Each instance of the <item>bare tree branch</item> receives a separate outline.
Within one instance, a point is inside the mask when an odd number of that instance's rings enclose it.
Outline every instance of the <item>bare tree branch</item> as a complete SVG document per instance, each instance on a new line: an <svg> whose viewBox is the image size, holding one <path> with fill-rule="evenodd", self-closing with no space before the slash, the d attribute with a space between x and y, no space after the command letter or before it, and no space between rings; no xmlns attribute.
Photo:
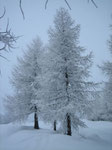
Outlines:
<svg viewBox="0 0 112 150"><path fill-rule="evenodd" d="M70 10L71 10L71 8L67 0L64 0ZM45 9L47 9L48 0L46 0L45 5Z"/></svg>
<svg viewBox="0 0 112 150"><path fill-rule="evenodd" d="M13 46L14 42L16 42L19 37L16 37L12 32L11 34L11 29L9 29L9 19L7 22L6 30L5 31L1 31L0 34L0 44L1 42L3 46L0 48L0 52L4 50L4 51L8 51L14 48ZM5 57L0 54L0 57L4 57L3 58Z"/></svg>
<svg viewBox="0 0 112 150"><path fill-rule="evenodd" d="M46 0L45 5L45 10L47 8L48 0Z"/></svg>
<svg viewBox="0 0 112 150"><path fill-rule="evenodd" d="M7 21L6 31L8 31L9 23L9 18Z"/></svg>
<svg viewBox="0 0 112 150"><path fill-rule="evenodd" d="M96 8L98 8L98 7L94 1L94 0L88 0L88 2L91 1ZM67 0L64 0L70 10L71 10L71 8ZM48 0L46 0L45 5L45 9L47 9Z"/></svg>
<svg viewBox="0 0 112 150"><path fill-rule="evenodd" d="M0 15L0 19L4 17L6 12L6 10L4 6L4 11L2 15L1 17Z"/></svg>
<svg viewBox="0 0 112 150"><path fill-rule="evenodd" d="M67 0L65 0L65 2L70 10L71 10L71 8Z"/></svg>
<svg viewBox="0 0 112 150"><path fill-rule="evenodd" d="M20 10L22 14L23 18L24 19L25 19L24 10L23 12L22 5L22 0L20 0L19 3Z"/></svg>
<svg viewBox="0 0 112 150"><path fill-rule="evenodd" d="M4 45L1 49L0 47L0 51L7 49L6 48L6 44L4 44Z"/></svg>
<svg viewBox="0 0 112 150"><path fill-rule="evenodd" d="M89 1L87 2L91 1L96 8L98 8L98 7L95 2L94 0L87 0Z"/></svg>
<svg viewBox="0 0 112 150"><path fill-rule="evenodd" d="M97 9L98 7L94 1L95 0L91 0L91 1L94 5Z"/></svg>
<svg viewBox="0 0 112 150"><path fill-rule="evenodd" d="M1 55L0 56L1 57L7 60L8 62L9 60L7 58ZM0 73L1 75L1 70Z"/></svg>

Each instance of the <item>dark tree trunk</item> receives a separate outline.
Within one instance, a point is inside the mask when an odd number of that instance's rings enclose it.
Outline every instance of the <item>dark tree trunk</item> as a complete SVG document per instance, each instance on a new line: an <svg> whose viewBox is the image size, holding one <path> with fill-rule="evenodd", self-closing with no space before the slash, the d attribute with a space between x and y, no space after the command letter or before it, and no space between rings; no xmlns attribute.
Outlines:
<svg viewBox="0 0 112 150"><path fill-rule="evenodd" d="M38 117L36 112L35 111L34 118L34 127L35 129L39 129Z"/></svg>
<svg viewBox="0 0 112 150"><path fill-rule="evenodd" d="M54 122L54 131L56 131L56 119Z"/></svg>
<svg viewBox="0 0 112 150"><path fill-rule="evenodd" d="M34 120L34 127L35 129L39 129L39 125L37 112L37 107L35 105L35 107Z"/></svg>
<svg viewBox="0 0 112 150"><path fill-rule="evenodd" d="M71 118L69 113L67 113L66 116L67 129L66 133L67 132L66 134L70 136L72 135L71 126ZM69 79L68 70L66 66L65 70L65 74L66 84L66 91L67 95L68 103L70 102L69 95L68 87L69 85ZM65 62L66 64L67 60L65 57Z"/></svg>
<svg viewBox="0 0 112 150"><path fill-rule="evenodd" d="M71 136L72 135L71 128L71 119L69 114L67 114L66 118L67 116L67 135Z"/></svg>

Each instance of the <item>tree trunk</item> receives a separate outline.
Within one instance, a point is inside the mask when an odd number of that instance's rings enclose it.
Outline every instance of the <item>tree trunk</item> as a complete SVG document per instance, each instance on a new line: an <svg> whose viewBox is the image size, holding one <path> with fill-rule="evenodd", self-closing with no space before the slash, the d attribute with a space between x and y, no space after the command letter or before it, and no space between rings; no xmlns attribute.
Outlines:
<svg viewBox="0 0 112 150"><path fill-rule="evenodd" d="M39 129L39 125L37 112L37 107L35 106L34 121L34 129Z"/></svg>
<svg viewBox="0 0 112 150"><path fill-rule="evenodd" d="M67 129L66 133L67 132L66 134L70 136L72 135L71 128L71 120L69 112L68 114L67 112L66 117ZM66 66L65 71L66 85L66 91L67 95L68 103L70 102L69 95L68 87L69 85L69 81L68 70ZM67 60L65 57L65 62L66 64Z"/></svg>
<svg viewBox="0 0 112 150"><path fill-rule="evenodd" d="M56 119L54 122L54 131L56 131Z"/></svg>
<svg viewBox="0 0 112 150"><path fill-rule="evenodd" d="M35 129L39 129L38 117L36 111L34 114L34 127Z"/></svg>
<svg viewBox="0 0 112 150"><path fill-rule="evenodd" d="M72 135L71 128L71 119L69 114L67 114L66 118L67 116L67 135L71 136Z"/></svg>

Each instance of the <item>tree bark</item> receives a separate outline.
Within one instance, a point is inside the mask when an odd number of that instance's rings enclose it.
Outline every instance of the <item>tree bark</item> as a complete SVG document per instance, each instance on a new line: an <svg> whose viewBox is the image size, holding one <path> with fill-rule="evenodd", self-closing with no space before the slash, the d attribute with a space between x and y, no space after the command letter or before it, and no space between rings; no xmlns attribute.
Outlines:
<svg viewBox="0 0 112 150"><path fill-rule="evenodd" d="M71 136L72 135L71 128L71 119L69 114L68 113L66 117L67 119L67 135Z"/></svg>
<svg viewBox="0 0 112 150"><path fill-rule="evenodd" d="M68 114L67 112L66 117L67 129L67 133L66 134L70 136L72 135L71 126L71 120L69 112ZM66 90L68 102L69 104L69 91L68 93L69 80L67 67L66 66L65 71L66 85ZM65 57L65 63L67 61Z"/></svg>
<svg viewBox="0 0 112 150"><path fill-rule="evenodd" d="M39 125L37 112L37 107L35 106L34 121L34 129L39 129Z"/></svg>
<svg viewBox="0 0 112 150"><path fill-rule="evenodd" d="M34 127L35 129L39 129L38 117L36 112L35 111L34 118Z"/></svg>
<svg viewBox="0 0 112 150"><path fill-rule="evenodd" d="M56 119L54 122L54 131L56 131Z"/></svg>

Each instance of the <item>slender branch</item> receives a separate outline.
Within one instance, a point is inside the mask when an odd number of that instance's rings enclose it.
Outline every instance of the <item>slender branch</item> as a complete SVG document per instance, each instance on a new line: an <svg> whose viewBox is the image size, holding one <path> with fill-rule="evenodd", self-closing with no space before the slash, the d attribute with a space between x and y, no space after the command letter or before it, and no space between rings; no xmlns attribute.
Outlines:
<svg viewBox="0 0 112 150"><path fill-rule="evenodd" d="M4 6L4 11L2 15L1 17L0 15L0 19L3 18L6 12L6 10Z"/></svg>
<svg viewBox="0 0 112 150"><path fill-rule="evenodd" d="M45 10L47 8L48 0L46 0L45 5Z"/></svg>
<svg viewBox="0 0 112 150"><path fill-rule="evenodd" d="M1 55L0 56L1 57L5 59L5 60L9 61L7 58ZM1 70L0 73L1 75Z"/></svg>
<svg viewBox="0 0 112 150"><path fill-rule="evenodd" d="M91 0L91 1L94 5L97 9L98 7L94 1L95 0Z"/></svg>
<svg viewBox="0 0 112 150"><path fill-rule="evenodd" d="M7 21L6 32L8 31L9 23L9 18Z"/></svg>
<svg viewBox="0 0 112 150"><path fill-rule="evenodd" d="M89 2L90 1L91 1L96 8L98 8L98 7L95 2L94 0L90 0L88 0L88 4Z"/></svg>
<svg viewBox="0 0 112 150"><path fill-rule="evenodd" d="M67 0L65 0L65 2L70 10L71 10L71 8Z"/></svg>
<svg viewBox="0 0 112 150"><path fill-rule="evenodd" d="M1 49L0 47L0 51L5 50L6 46L6 44L4 44L4 45Z"/></svg>
<svg viewBox="0 0 112 150"><path fill-rule="evenodd" d="M64 0L70 10L71 10L71 8L67 0ZM45 9L47 9L48 0L46 0L45 5Z"/></svg>
<svg viewBox="0 0 112 150"><path fill-rule="evenodd" d="M24 10L23 12L22 5L22 0L20 0L19 3L20 10L22 14L23 18L24 19L25 19Z"/></svg>

